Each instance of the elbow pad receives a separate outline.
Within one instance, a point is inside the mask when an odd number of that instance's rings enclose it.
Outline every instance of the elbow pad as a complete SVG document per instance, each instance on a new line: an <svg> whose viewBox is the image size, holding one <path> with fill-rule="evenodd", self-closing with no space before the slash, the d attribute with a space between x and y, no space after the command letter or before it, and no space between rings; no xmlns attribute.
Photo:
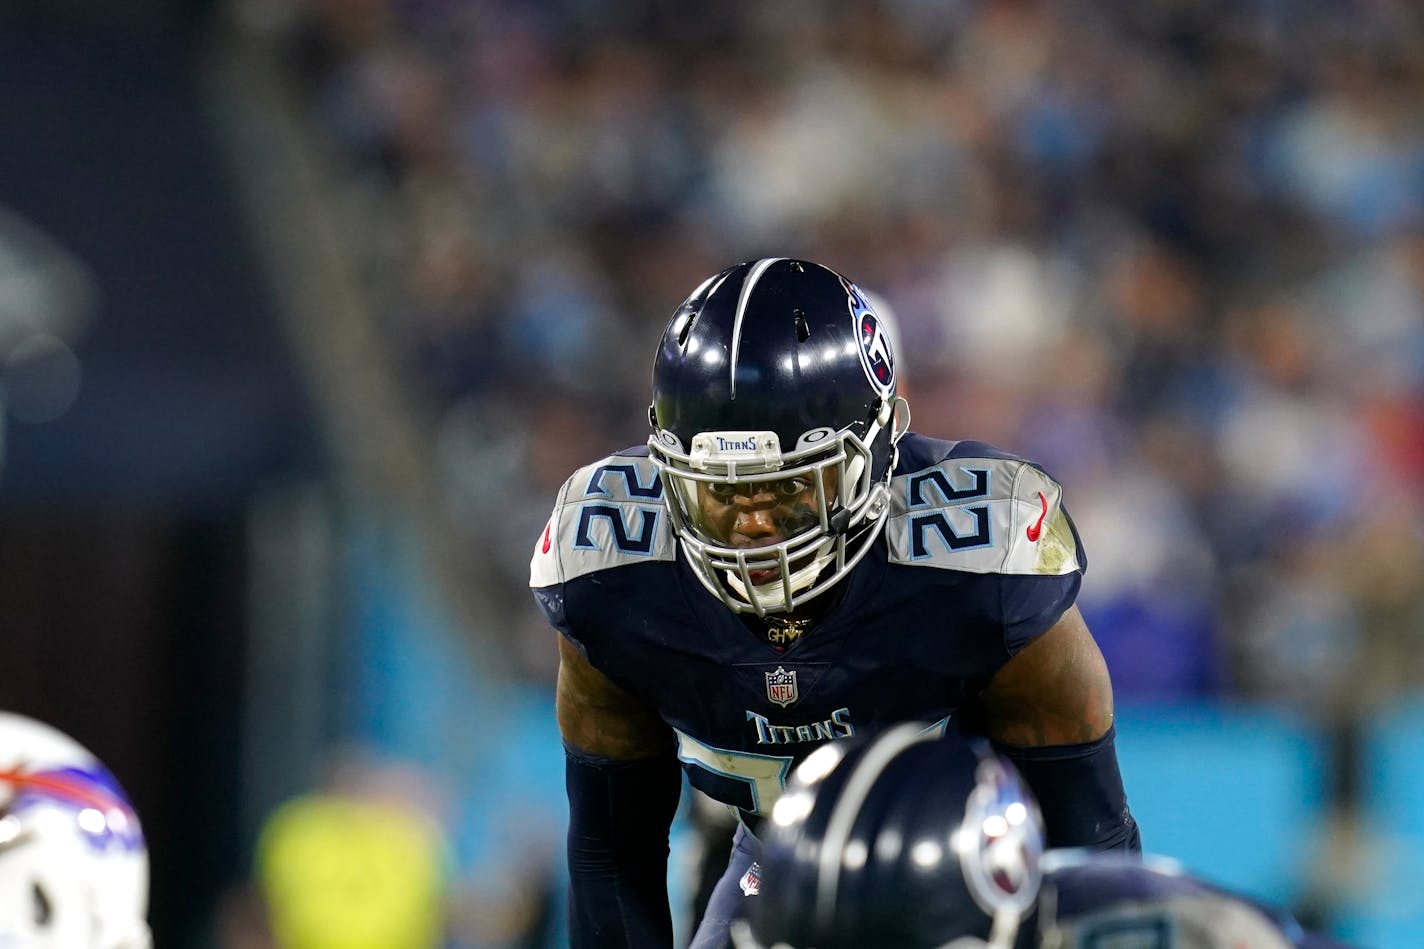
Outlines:
<svg viewBox="0 0 1424 949"><path fill-rule="evenodd" d="M1111 727L1100 739L1080 744L1028 747L1009 746L994 742L994 748L1013 762L1036 797L1043 815L1049 847L1083 847L1099 850L1141 851L1140 833L1128 807L1115 751L1115 729Z"/></svg>
<svg viewBox="0 0 1424 949"><path fill-rule="evenodd" d="M676 759L669 755L652 759L624 762L589 756L566 747L566 785L570 808L567 848L570 879L569 935L574 949L604 946L631 947L671 947L672 929L667 889L668 830L680 796L681 778Z"/></svg>

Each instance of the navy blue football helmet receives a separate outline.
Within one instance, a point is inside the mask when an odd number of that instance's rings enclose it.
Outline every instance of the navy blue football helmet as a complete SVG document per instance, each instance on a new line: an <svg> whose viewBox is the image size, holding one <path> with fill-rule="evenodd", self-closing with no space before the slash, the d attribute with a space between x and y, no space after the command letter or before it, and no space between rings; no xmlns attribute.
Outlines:
<svg viewBox="0 0 1424 949"><path fill-rule="evenodd" d="M737 265L704 281L674 313L661 340L654 367L649 450L663 480L672 525L692 566L703 585L734 611L764 613L789 610L828 590L864 556L886 522L895 445L908 422L908 409L896 393L895 367L888 326L854 284L829 268L796 259L768 258ZM734 538L711 511L740 497L745 504L780 505L777 534L761 542Z"/></svg>
<svg viewBox="0 0 1424 949"><path fill-rule="evenodd" d="M760 894L746 901L750 917L733 925L737 949L929 949L1013 946L1021 922L1038 900L1044 839L1039 811L1011 765L992 752L987 742L952 733L943 737L915 722L892 727L874 740L848 739L824 744L800 765L773 810L764 835Z"/></svg>

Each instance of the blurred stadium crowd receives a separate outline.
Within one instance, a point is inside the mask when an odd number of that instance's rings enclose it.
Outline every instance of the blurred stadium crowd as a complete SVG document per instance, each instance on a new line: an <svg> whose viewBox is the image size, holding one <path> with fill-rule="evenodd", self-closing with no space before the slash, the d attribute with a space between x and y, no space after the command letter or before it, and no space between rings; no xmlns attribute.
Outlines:
<svg viewBox="0 0 1424 949"><path fill-rule="evenodd" d="M1406 1L1137 2L732 0L693 7L668 0L310 0L302 5L250 0L237 8L249 35L275 57L340 168L342 219L359 238L360 273L386 348L430 432L449 526L497 578L499 634L530 683L552 682L555 643L526 593L528 555L560 481L578 465L644 439L651 347L672 309L705 275L758 255L800 255L842 270L881 299L898 327L898 356L917 431L984 440L1040 461L1063 483L1090 557L1082 605L1109 662L1120 703L1206 697L1266 701L1333 733L1342 793L1349 797L1356 729L1372 714L1424 684L1424 14Z"/></svg>
<svg viewBox="0 0 1424 949"><path fill-rule="evenodd" d="M983 438L1041 461L1064 482L1092 558L1084 603L1124 699L1192 694L1267 696L1314 715L1349 718L1424 681L1424 537L1419 530L1424 441L1424 22L1408 3L1263 0L1248 3L824 2L685 4L580 0L534 4L424 0L313 1L265 24L314 119L347 160L350 212L367 236L363 265L387 341L440 437L440 462L459 527L497 559L511 617L533 617L523 591L528 551L558 478L608 448L642 441L651 344L671 310L701 277L737 260L783 252L826 261L882 297L894 315L916 428L939 436ZM541 635L533 618L507 626L516 648Z"/></svg>

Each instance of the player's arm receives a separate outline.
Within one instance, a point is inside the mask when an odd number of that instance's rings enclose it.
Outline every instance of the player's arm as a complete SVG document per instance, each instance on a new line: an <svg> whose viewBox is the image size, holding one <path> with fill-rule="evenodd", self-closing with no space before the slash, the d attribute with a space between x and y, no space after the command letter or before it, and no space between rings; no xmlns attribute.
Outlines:
<svg viewBox="0 0 1424 949"><path fill-rule="evenodd" d="M981 696L985 729L998 748L1014 761L1040 802L1050 845L1140 850L1140 835L1126 803L1114 745L1112 687L1106 664L1078 609L1072 605L1047 631L1026 646L1000 669Z"/></svg>
<svg viewBox="0 0 1424 949"><path fill-rule="evenodd" d="M671 732L654 711L595 669L572 642L559 636L560 659L555 706L566 753L566 783L570 806L568 853L570 880L570 940L574 949L593 947L671 947L672 930L667 891L668 830L679 798L681 784Z"/></svg>

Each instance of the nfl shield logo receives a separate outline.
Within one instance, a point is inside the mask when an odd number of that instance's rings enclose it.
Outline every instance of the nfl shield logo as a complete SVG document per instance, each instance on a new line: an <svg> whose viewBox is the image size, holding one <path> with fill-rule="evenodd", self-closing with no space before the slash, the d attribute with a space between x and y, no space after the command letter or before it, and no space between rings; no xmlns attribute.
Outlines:
<svg viewBox="0 0 1424 949"><path fill-rule="evenodd" d="M797 671L786 671L783 667L779 666L776 670L765 674L768 700L784 708L797 701L798 697L797 680Z"/></svg>
<svg viewBox="0 0 1424 949"><path fill-rule="evenodd" d="M759 863L753 862L750 867L740 879L739 884L744 896L753 896L759 894L761 873Z"/></svg>

